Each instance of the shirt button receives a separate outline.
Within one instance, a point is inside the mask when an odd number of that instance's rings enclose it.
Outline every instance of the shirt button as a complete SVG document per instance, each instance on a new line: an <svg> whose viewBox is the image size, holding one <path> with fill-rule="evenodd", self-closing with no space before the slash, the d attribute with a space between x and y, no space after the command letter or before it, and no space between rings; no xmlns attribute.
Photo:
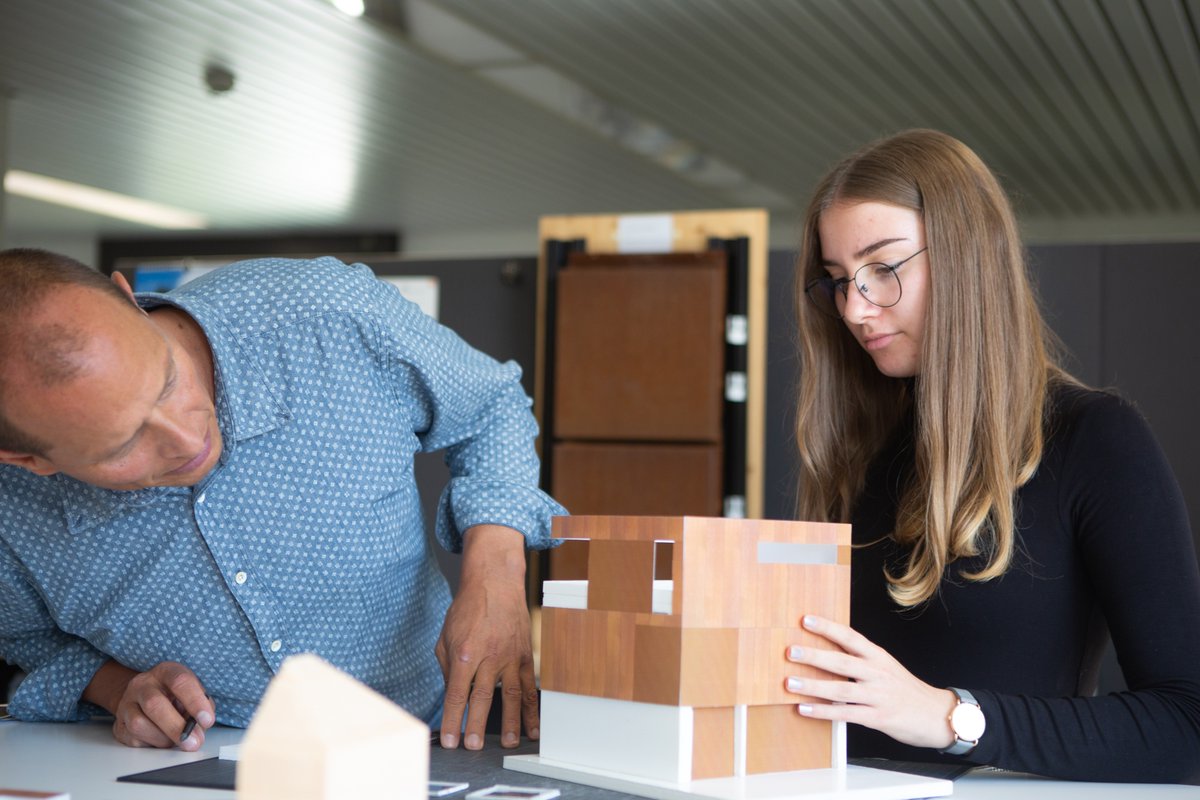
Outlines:
<svg viewBox="0 0 1200 800"><path fill-rule="evenodd" d="M282 645L282 641L277 639L270 643L269 648L272 652L277 652L281 649Z"/></svg>
<svg viewBox="0 0 1200 800"><path fill-rule="evenodd" d="M236 584L240 585L245 583L248 577L246 572L242 571L238 571L235 575L234 579Z"/></svg>
<svg viewBox="0 0 1200 800"><path fill-rule="evenodd" d="M197 504L202 504L205 502L206 494L202 492L198 497L196 501Z"/></svg>

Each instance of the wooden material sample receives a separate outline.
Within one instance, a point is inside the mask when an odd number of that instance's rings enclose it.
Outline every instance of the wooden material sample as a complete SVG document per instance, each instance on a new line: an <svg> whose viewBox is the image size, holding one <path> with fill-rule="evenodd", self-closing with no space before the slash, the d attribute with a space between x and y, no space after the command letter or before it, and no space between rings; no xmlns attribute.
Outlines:
<svg viewBox="0 0 1200 800"><path fill-rule="evenodd" d="M552 494L574 515L600 514L621 515L719 516L721 512L722 477L722 448L716 444L668 444L585 442L557 442L553 449L554 468ZM566 575L551 574L553 579L569 579Z"/></svg>
<svg viewBox="0 0 1200 800"><path fill-rule="evenodd" d="M803 647L830 649L830 643L801 628L743 628L738 630L738 664L740 673L755 676L754 680L739 681L736 704L762 705L804 702L804 698L789 692L784 688L787 677L829 679L829 675L813 667L792 663L786 659L786 650L791 644Z"/></svg>
<svg viewBox="0 0 1200 800"><path fill-rule="evenodd" d="M567 268L559 275L555 356L555 414L553 435L558 440L620 440L717 442L721 440L724 375L724 323L726 298L724 253L713 253L714 264L702 266L656 266Z"/></svg>
<svg viewBox="0 0 1200 800"><path fill-rule="evenodd" d="M591 542L589 547L587 608L595 610L614 611L626 611L651 613L654 575L654 541L641 541L598 540Z"/></svg>
<svg viewBox="0 0 1200 800"><path fill-rule="evenodd" d="M635 627L634 647L634 674L632 700L639 702L681 706L680 695L682 652L682 633L680 628L639 625Z"/></svg>
<svg viewBox="0 0 1200 800"><path fill-rule="evenodd" d="M694 710L692 751L693 750L691 778L695 780L733 775L734 770L735 733L734 728L734 708L698 708Z"/></svg>
<svg viewBox="0 0 1200 800"><path fill-rule="evenodd" d="M549 551L549 579L557 581L568 580L587 580L589 543L585 541L568 540Z"/></svg>
<svg viewBox="0 0 1200 800"><path fill-rule="evenodd" d="M238 800L353 800L364 797L389 797L414 800L426 798L429 766L429 727L390 701L316 656L308 654L289 657L271 681L245 735L239 753L236 786Z"/></svg>
<svg viewBox="0 0 1200 800"><path fill-rule="evenodd" d="M740 685L752 678L756 683L759 677L743 670L739 660L739 630L735 628L693 628L683 627L681 631L680 689L678 703L696 707L711 707L732 706L736 704Z"/></svg>
<svg viewBox="0 0 1200 800"><path fill-rule="evenodd" d="M599 697L629 700L633 697L635 613L552 608L542 609L542 626L541 685L543 689ZM555 643L547 648L547 641Z"/></svg>
<svg viewBox="0 0 1200 800"><path fill-rule="evenodd" d="M794 704L780 705L751 706L747 708L746 774L753 774L830 767L832 759L832 735L829 723L800 716Z"/></svg>

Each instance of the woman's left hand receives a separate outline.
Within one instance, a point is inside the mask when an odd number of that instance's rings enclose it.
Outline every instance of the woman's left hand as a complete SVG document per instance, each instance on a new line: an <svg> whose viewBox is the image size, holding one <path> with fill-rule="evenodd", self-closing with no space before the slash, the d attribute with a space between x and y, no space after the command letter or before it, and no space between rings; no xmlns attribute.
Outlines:
<svg viewBox="0 0 1200 800"><path fill-rule="evenodd" d="M809 647L790 646L787 656L790 661L811 666L851 680L787 679L787 689L797 694L826 701L830 703L802 703L797 706L801 714L813 718L846 721L877 730L903 743L920 747L945 748L955 741L947 719L957 699L949 690L936 688L919 680L888 653L848 626L808 614L801 622L805 629L828 640L845 652Z"/></svg>

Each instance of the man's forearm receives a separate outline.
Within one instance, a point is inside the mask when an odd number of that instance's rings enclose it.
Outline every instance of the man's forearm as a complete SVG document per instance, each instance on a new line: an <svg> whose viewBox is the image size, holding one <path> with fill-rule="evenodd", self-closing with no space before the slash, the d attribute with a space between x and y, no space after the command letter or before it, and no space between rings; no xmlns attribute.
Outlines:
<svg viewBox="0 0 1200 800"><path fill-rule="evenodd" d="M83 693L83 699L101 707L111 713L115 714L119 703L129 683L138 673L111 659L103 664L96 672Z"/></svg>

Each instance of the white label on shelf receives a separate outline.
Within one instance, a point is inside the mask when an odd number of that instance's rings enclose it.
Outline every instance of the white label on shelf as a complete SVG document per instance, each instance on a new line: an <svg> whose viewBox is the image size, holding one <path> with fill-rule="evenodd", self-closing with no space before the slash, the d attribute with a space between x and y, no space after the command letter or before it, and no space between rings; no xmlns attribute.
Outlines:
<svg viewBox="0 0 1200 800"><path fill-rule="evenodd" d="M743 346L747 344L748 340L748 321L746 316L741 314L731 315L726 316L726 330L725 335L727 344L737 346Z"/></svg>
<svg viewBox="0 0 1200 800"><path fill-rule="evenodd" d="M724 498L723 509L723 516L726 518L743 519L746 515L746 501L744 496L740 495L729 495Z"/></svg>
<svg viewBox="0 0 1200 800"><path fill-rule="evenodd" d="M727 372L725 378L725 399L729 402L745 402L747 398L747 382L746 373L742 372Z"/></svg>
<svg viewBox="0 0 1200 800"><path fill-rule="evenodd" d="M618 253L664 253L671 252L673 248L674 232L673 214L638 214L636 215L622 215L618 217L616 237Z"/></svg>

